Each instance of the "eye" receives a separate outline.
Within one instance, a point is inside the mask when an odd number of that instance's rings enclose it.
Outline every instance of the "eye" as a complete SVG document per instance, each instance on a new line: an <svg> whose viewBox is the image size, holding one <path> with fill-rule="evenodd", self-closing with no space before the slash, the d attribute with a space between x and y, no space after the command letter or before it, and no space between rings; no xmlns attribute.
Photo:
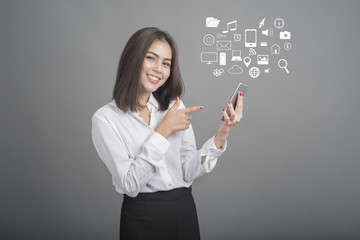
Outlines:
<svg viewBox="0 0 360 240"><path fill-rule="evenodd" d="M146 58L152 61L154 61L156 59L152 56L148 55L147 57L146 55Z"/></svg>
<svg viewBox="0 0 360 240"><path fill-rule="evenodd" d="M172 65L168 62L164 62L163 64L167 67L170 67Z"/></svg>

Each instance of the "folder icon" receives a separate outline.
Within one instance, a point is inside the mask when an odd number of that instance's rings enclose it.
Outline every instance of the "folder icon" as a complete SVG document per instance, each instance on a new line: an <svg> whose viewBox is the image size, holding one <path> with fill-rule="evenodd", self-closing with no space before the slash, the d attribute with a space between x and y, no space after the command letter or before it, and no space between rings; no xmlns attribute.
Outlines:
<svg viewBox="0 0 360 240"><path fill-rule="evenodd" d="M220 20L217 19L212 17L207 17L206 20L206 27L213 28L217 28L219 24Z"/></svg>

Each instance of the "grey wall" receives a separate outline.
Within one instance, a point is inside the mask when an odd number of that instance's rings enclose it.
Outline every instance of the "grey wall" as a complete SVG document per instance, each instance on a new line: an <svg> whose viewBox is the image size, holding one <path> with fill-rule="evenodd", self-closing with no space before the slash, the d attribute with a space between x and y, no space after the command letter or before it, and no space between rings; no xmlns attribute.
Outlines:
<svg viewBox="0 0 360 240"><path fill-rule="evenodd" d="M193 188L198 210L203 239L360 239L360 209L360 161L360 95L359 66L360 52L359 43L360 1L126 1L3 1L0 4L0 62L1 146L0 184L1 190L0 239L117 239L120 209L122 198L112 187L110 175L93 147L90 134L92 113L110 100L119 57L126 42L132 33L145 26L157 26L170 32L178 42L180 53L180 63L187 91L182 99L187 106L204 105L205 111L194 114L193 124L198 147L216 132L219 122L219 116L236 83L243 82L250 86L245 99L244 117L229 140L229 147L212 173L196 181ZM203 46L204 20L208 15L229 21L236 18L243 28L258 22L264 17L271 19L282 16L293 35L291 53L288 58L290 75L277 71L265 78L252 79L247 76L214 78L206 64L200 63L199 54Z"/></svg>

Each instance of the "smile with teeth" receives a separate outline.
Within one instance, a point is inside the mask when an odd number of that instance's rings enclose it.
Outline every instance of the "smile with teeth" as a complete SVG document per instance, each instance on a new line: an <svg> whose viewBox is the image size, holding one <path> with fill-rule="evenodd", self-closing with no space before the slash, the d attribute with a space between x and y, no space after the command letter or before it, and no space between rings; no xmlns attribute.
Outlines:
<svg viewBox="0 0 360 240"><path fill-rule="evenodd" d="M161 79L152 75L148 75L148 79L151 81L149 82L156 83Z"/></svg>

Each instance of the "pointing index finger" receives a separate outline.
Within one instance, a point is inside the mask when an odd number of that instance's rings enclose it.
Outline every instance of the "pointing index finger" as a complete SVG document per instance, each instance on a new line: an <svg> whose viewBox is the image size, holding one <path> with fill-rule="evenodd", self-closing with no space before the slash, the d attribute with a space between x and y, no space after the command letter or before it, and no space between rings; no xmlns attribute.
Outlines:
<svg viewBox="0 0 360 240"><path fill-rule="evenodd" d="M190 113L203 110L204 108L201 106L197 106L195 107L191 107L183 109L185 114Z"/></svg>

